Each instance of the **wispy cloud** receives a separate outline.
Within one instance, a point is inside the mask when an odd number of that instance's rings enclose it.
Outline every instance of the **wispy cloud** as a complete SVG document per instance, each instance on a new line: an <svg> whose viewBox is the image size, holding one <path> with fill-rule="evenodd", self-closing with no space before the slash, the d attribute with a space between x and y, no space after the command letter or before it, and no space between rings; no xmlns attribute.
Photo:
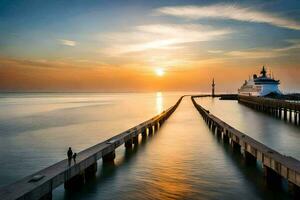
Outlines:
<svg viewBox="0 0 300 200"><path fill-rule="evenodd" d="M67 46L76 46L77 44L77 42L75 41L69 40L61 39L59 40L60 44Z"/></svg>
<svg viewBox="0 0 300 200"><path fill-rule="evenodd" d="M184 43L200 42L220 39L222 37L228 34L234 32L229 29L224 29L207 26L196 24L153 24L151 25L147 25L139 26L135 27L133 31L129 32L117 33L109 33L106 39L110 40L110 44L114 43L118 44L114 48L109 48L107 52L112 53L120 54L124 53L137 52L156 49L168 49L168 50L184 48Z"/></svg>
<svg viewBox="0 0 300 200"><path fill-rule="evenodd" d="M248 7L244 7L234 4L213 4L215 5L203 6L185 6L163 7L159 8L155 11L160 14L181 17L191 19L211 18L224 19L228 19L247 22L266 23L275 26L280 27L297 30L300 30L300 23L294 20L287 18L283 16L275 15L271 13L257 10L258 9Z"/></svg>
<svg viewBox="0 0 300 200"><path fill-rule="evenodd" d="M264 49L250 49L252 50L238 51L233 51L226 53L226 55L241 58L253 59L268 58L280 56L283 56L283 54L280 54L276 52L270 50Z"/></svg>
<svg viewBox="0 0 300 200"><path fill-rule="evenodd" d="M223 51L221 50L209 50L206 52L210 53L215 54L223 53Z"/></svg>
<svg viewBox="0 0 300 200"><path fill-rule="evenodd" d="M0 66L11 67L17 67L35 69L51 69L55 70L64 69L71 69L69 68L78 69L88 69L86 68L93 69L101 69L112 66L102 61L90 60L86 59L68 58L54 59L56 60L46 59L21 59L17 58L5 57L0 55Z"/></svg>
<svg viewBox="0 0 300 200"><path fill-rule="evenodd" d="M295 39L291 39L286 41L291 44L288 46L276 49L276 51L287 51L296 49L300 49L300 40Z"/></svg>
<svg viewBox="0 0 300 200"><path fill-rule="evenodd" d="M291 54L289 52L293 50L300 49L300 40L288 40L289 45L285 47L280 48L266 49L258 49L260 48L251 49L240 51L232 51L225 53L225 55L234 57L254 59L266 58L279 57L289 55Z"/></svg>

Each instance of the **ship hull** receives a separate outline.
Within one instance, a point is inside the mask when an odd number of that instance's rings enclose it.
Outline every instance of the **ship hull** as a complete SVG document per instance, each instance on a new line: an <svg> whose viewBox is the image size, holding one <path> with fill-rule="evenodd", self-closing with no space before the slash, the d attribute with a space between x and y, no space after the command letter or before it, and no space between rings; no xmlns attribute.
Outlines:
<svg viewBox="0 0 300 200"><path fill-rule="evenodd" d="M278 85L272 84L266 84L264 85L255 85L251 87L253 88L242 88L238 90L238 94L240 95L247 96L265 96L271 93L274 93L281 94L280 89L279 91Z"/></svg>

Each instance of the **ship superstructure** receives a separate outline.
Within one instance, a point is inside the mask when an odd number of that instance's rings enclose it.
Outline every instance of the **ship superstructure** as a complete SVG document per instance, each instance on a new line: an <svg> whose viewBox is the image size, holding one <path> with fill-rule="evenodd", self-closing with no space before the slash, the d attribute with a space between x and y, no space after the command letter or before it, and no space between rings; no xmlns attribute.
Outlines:
<svg viewBox="0 0 300 200"><path fill-rule="evenodd" d="M252 78L249 78L249 80L245 80L244 84L241 87L238 91L239 96L240 95L249 96L265 96L271 93L281 94L280 90L279 90L278 86L280 83L280 81L275 79L271 77L271 75L268 76L264 66L263 65L262 71L259 73L262 75L258 76L255 73Z"/></svg>

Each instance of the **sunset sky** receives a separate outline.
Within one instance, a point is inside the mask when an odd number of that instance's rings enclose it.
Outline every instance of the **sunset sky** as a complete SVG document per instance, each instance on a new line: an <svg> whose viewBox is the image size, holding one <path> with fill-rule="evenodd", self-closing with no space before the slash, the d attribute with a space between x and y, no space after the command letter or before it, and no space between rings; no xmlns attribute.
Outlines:
<svg viewBox="0 0 300 200"><path fill-rule="evenodd" d="M237 88L253 73L259 73L263 64L274 74L276 79L280 79L282 90L288 92L300 91L300 0L256 1L175 1L124 1L76 0L72 1L54 0L49 1L31 0L0 0L0 91L90 91L113 92L150 91L209 91L212 78L216 79L217 91L230 92L236 92Z"/></svg>

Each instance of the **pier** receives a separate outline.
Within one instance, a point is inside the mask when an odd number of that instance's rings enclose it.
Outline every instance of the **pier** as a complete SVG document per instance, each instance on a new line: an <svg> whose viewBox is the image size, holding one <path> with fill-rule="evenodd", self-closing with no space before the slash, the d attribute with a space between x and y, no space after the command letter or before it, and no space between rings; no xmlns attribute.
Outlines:
<svg viewBox="0 0 300 200"><path fill-rule="evenodd" d="M191 97L193 103L195 107L201 115L206 123L215 135L216 135L220 138L226 143L230 144L234 150L240 153L243 152L246 163L256 163L257 161L261 162L264 170L264 173L267 183L273 185L281 185L282 178L288 181L289 189L295 196L300 197L300 161L299 161L292 157L283 155L276 151L259 142L245 134L239 131L215 116L205 109L195 101L196 96Z"/></svg>
<svg viewBox="0 0 300 200"><path fill-rule="evenodd" d="M87 182L90 178L94 176L97 170L97 160L102 159L103 163L111 163L115 158L115 149L124 144L126 149L130 148L134 145L137 145L139 140L139 136L144 137L153 134L157 131L176 109L180 103L183 97L181 97L173 106L154 117L136 126L113 137L107 140L93 146L78 153L76 163L68 167L68 160L66 159L61 161L34 174L28 176L10 185L4 187L0 189L0 200L12 200L16 199L23 200L47 200L52 199L52 191L63 183L66 190L75 190L79 187Z"/></svg>
<svg viewBox="0 0 300 200"><path fill-rule="evenodd" d="M282 119L286 121L294 124L298 126L300 125L300 103L291 102L277 99L266 98L262 97L242 96L238 96L238 102L243 104L256 110L266 113L279 119Z"/></svg>

